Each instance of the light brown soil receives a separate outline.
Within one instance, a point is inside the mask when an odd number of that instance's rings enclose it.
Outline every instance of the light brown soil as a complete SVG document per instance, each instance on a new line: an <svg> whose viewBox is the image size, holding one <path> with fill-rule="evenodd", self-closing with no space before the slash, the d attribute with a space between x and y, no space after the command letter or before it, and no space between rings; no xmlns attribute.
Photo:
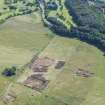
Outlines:
<svg viewBox="0 0 105 105"><path fill-rule="evenodd" d="M38 74L40 75L37 74L36 76L35 74L30 76L24 81L24 85L36 90L40 91L41 90L42 90L48 85L49 81L45 79L42 75Z"/></svg>
<svg viewBox="0 0 105 105"><path fill-rule="evenodd" d="M10 93L9 93L5 95L0 98L5 104L9 104L7 103L11 102L15 101L16 97L14 94Z"/></svg>
<svg viewBox="0 0 105 105"><path fill-rule="evenodd" d="M45 72L49 69L47 68L51 66L54 64L54 60L47 57L43 57L45 58L39 58L33 62L32 66L31 64L31 69L35 72Z"/></svg>
<svg viewBox="0 0 105 105"><path fill-rule="evenodd" d="M82 69L78 69L74 71L74 75L75 73L77 76L88 77L86 78L93 76L95 74L88 71Z"/></svg>

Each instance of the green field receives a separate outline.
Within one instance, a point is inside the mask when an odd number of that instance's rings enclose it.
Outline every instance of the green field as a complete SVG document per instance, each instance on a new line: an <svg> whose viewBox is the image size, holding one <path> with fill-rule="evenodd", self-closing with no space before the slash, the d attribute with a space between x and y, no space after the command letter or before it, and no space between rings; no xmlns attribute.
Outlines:
<svg viewBox="0 0 105 105"><path fill-rule="evenodd" d="M40 92L33 90L24 86L18 82L18 79L22 79L20 75L19 78L13 82L8 85L12 84L9 89L10 93L12 91L13 93L17 95L17 97L15 101L11 103L7 104L10 105L56 105L104 105L105 103L105 96L103 90L104 92L105 86L105 75L104 77L105 72L104 67L105 63L105 59L102 54L102 52L98 50L98 49L83 42L81 42L75 39L69 39L61 37L55 37L45 49L39 55L39 57L47 57L52 58L58 60L62 60L66 61L66 63L62 70L57 70L53 68L54 67L49 68L49 70L45 75L46 78L50 80L50 82L47 88L40 93ZM87 78L79 76L74 75L73 72L73 71L78 68L82 68L81 69L87 70L94 73L94 76ZM22 76L24 76L28 75L29 71L24 71L26 72L23 72ZM0 105L4 105L1 100L1 102ZM8 86L6 89L7 90Z"/></svg>
<svg viewBox="0 0 105 105"><path fill-rule="evenodd" d="M4 0L1 0L0 4L0 8L4 3Z"/></svg>
<svg viewBox="0 0 105 105"><path fill-rule="evenodd" d="M0 27L0 65L9 64L18 64L22 65L24 64L32 58L32 56L39 52L48 44L51 39L52 38L47 36L53 34L46 28L44 28L42 23L40 19L40 15L38 13L34 13L26 16L19 16L12 18L8 20L3 24ZM36 19L36 22L34 22L34 19Z"/></svg>
<svg viewBox="0 0 105 105"><path fill-rule="evenodd" d="M39 13L34 13L29 15L19 16L15 17L8 20L0 26L0 85L1 83L0 90L0 95L6 87L4 86L9 84L8 78L6 79L5 77L1 76L1 73L5 67L9 67L15 65L19 68L23 66L29 62L33 57L35 55L41 52L47 45L52 38L53 37L51 31L50 31L46 28L43 27L43 23L41 22L40 15ZM35 22L33 21L36 20Z"/></svg>
<svg viewBox="0 0 105 105"><path fill-rule="evenodd" d="M32 14L21 16L12 17L2 24L0 24L0 105L105 105L105 93L104 95L105 87L105 58L100 50L93 46L75 39L66 38L58 36L53 33L47 28L43 25L39 11L35 12L32 13ZM32 72L32 70L27 67L23 69L24 65L25 65L31 61L31 59L36 55L40 58L42 58L47 57L55 60L56 61L65 61L65 65L60 69L55 69L55 67L53 66L49 67L47 72L45 72L43 76L48 80L49 80L49 84L48 85L44 90L40 91L35 90L31 88L27 87L23 84L22 83L23 80L29 76ZM6 77L2 75L1 74L4 69L4 68L14 66L12 65L16 65L17 68L19 68L15 75L11 77ZM88 77L84 77L80 75L75 75L75 71L79 69L81 69L90 73L93 73L93 75ZM5 103L2 97L7 95L9 93L13 93L16 97L17 98L13 101L6 100L7 103Z"/></svg>
<svg viewBox="0 0 105 105"><path fill-rule="evenodd" d="M53 71L53 69L49 70L49 72L47 75L48 78L52 80L49 86L48 90L46 90L49 97L54 97L54 98L59 100L64 103L67 103L67 105L104 105L105 103L104 99L105 99L104 91L105 87L105 75L104 77L105 71L105 66L104 68L105 63L105 59L100 51L94 47L91 46L85 43L81 42L77 40L62 38L56 37L52 42L42 53L41 56L47 56L53 58L67 61L67 62L63 70L59 72ZM73 71L78 68L81 68L85 70L88 70L95 73L93 77L89 78L77 77L73 75ZM50 105L49 103L48 105Z"/></svg>
<svg viewBox="0 0 105 105"><path fill-rule="evenodd" d="M20 1L16 0L15 1L11 0L1 0L0 3L0 23L4 22L5 20L11 17L25 14L30 14L28 13L30 10L30 13L34 12L36 9L35 2L37 1L33 0L35 1L31 0ZM32 4L33 2L34 4L33 6ZM31 7L30 5L31 4Z"/></svg>

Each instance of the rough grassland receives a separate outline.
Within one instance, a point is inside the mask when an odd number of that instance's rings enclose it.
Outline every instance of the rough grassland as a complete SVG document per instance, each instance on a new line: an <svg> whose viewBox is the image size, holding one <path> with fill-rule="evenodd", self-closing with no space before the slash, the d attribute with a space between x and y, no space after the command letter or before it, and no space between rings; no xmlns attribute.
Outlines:
<svg viewBox="0 0 105 105"><path fill-rule="evenodd" d="M47 35L52 34L48 29L44 28L42 23L40 19L40 15L35 13L30 15L24 16L19 16L12 18L8 20L3 24L0 27L0 65L7 64L24 64L31 59L33 55L34 55L44 48L49 42L52 39ZM35 18L36 20L34 23Z"/></svg>
<svg viewBox="0 0 105 105"><path fill-rule="evenodd" d="M5 22L6 23L0 24L0 94L2 94L8 86L9 82L9 78L6 79L5 77L1 76L1 73L5 67L11 66L15 65L19 67L19 68L23 66L29 62L33 57L33 56L37 54L44 49L52 38L53 37L48 37L53 34L46 28L44 28L41 20L40 17L39 13L35 13L25 16L18 16L10 19ZM10 78L10 80L14 80L14 76L13 78ZM17 72L19 72L18 70ZM34 21L35 20L37 21Z"/></svg>
<svg viewBox="0 0 105 105"><path fill-rule="evenodd" d="M67 62L63 70L56 74L55 72L55 75L51 69L47 76L48 78L52 80L51 82L47 91L50 97L54 97L54 98L62 101L63 102L68 104L69 105L104 105L105 103L105 96L103 90L104 92L105 86L105 75L104 77L105 71L105 66L104 68L105 62L105 58L103 57L101 52L94 47L91 46L85 43L75 40L66 39L62 38L55 38L52 42L47 48L41 55L42 56L46 56L51 57L57 59L66 60ZM85 70L95 73L93 77L87 78L79 77L74 75L72 72L78 68L81 68Z"/></svg>
<svg viewBox="0 0 105 105"><path fill-rule="evenodd" d="M0 3L0 8L1 10L4 4L4 0L1 0Z"/></svg>
<svg viewBox="0 0 105 105"><path fill-rule="evenodd" d="M57 60L63 60L66 62L65 66L61 69L55 69L54 67L50 67L47 73L44 75L46 79L50 80L50 82L45 90L39 92L27 87L20 83L25 77L31 73L32 72L28 69L24 70L21 74L8 78L4 77L0 75L0 97L1 96L5 95L9 93L13 93L16 97L16 101L8 103L7 105L105 105L105 96L104 92L105 88L105 57L104 57L102 52L96 48L90 45L75 39L71 39L58 36L52 37L53 36L54 36L48 29L44 27L41 21L40 16L37 12L33 14L24 16L20 16L12 18L6 21L4 24L0 25L0 74L1 74L2 71L4 67L10 66L15 64L19 66L20 67L29 62L36 53L40 57L48 57ZM82 69L94 73L93 77L88 77L88 78L80 76L74 75L74 71L78 69ZM0 98L0 105L5 105L2 100L1 97Z"/></svg>
<svg viewBox="0 0 105 105"><path fill-rule="evenodd" d="M75 39L69 39L61 37L55 37L45 49L42 53L39 54L40 57L49 57L58 60L65 60L66 62L65 66L61 69L63 70L57 70L52 67L50 67L48 73L45 74L45 77L50 80L50 82L48 86L44 91L40 92L38 92L29 88L26 87L21 84L19 84L17 80L13 82L9 90L10 92L12 91L17 97L15 101L11 103L7 104L10 105L56 105L104 105L105 103L105 97L104 93L105 85L105 75L104 77L105 72L104 68L105 63L105 59L102 54L98 49L83 42L81 42ZM73 71L74 71L79 68L95 73L94 74L92 77L87 78L79 76L74 75ZM0 105L4 105L1 100L1 102ZM27 75L23 73L22 75Z"/></svg>

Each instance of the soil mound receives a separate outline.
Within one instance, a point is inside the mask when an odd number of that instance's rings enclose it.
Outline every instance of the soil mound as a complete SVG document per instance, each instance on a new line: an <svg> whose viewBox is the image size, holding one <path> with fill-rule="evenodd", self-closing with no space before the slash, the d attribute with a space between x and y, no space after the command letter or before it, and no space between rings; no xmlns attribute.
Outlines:
<svg viewBox="0 0 105 105"><path fill-rule="evenodd" d="M36 90L40 91L41 90L46 89L44 88L48 85L49 81L47 80L41 75L40 74L36 75L35 74L30 76L24 81L24 85Z"/></svg>
<svg viewBox="0 0 105 105"><path fill-rule="evenodd" d="M86 78L93 76L95 74L88 71L82 69L78 69L74 71L74 75L75 73L77 76L88 77Z"/></svg>

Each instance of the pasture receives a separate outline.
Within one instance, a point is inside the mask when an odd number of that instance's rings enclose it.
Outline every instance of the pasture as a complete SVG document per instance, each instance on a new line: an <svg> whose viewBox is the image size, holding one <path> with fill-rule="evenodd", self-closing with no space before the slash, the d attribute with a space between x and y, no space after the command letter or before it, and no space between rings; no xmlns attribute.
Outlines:
<svg viewBox="0 0 105 105"><path fill-rule="evenodd" d="M105 103L105 96L103 90L104 92L105 86L105 75L104 77L105 72L104 68L105 63L105 59L102 52L96 48L92 46L78 40L74 39L69 39L61 37L55 36L50 43L50 44L37 56L41 58L46 57L56 60L62 60L66 62L64 66L60 69L53 68L55 67L53 66L49 67L48 72L44 73L44 77L48 80L50 81L48 85L45 89L40 92L32 89L23 85L23 84L19 82L24 78L22 77L27 77L28 74L29 76L31 72L28 68L27 70L23 72L23 74L18 77L18 79L13 82L8 92L12 93L16 96L16 100L12 102L8 102L10 103L8 105L56 105L104 105ZM74 71L79 69L83 69L81 70L86 71L94 73L93 76L87 77L85 77L81 75L76 75ZM1 100L1 105L4 105L2 101Z"/></svg>
<svg viewBox="0 0 105 105"><path fill-rule="evenodd" d="M21 16L14 17L10 19L8 19L5 23L1 24L0 29L0 65L16 64L22 65L27 63L25 62L29 62L35 54L40 52L48 44L51 39L50 35L52 35L52 33L46 28L44 28L40 18L40 15L37 13L33 13L33 14ZM35 22L33 21L36 20Z"/></svg>
<svg viewBox="0 0 105 105"><path fill-rule="evenodd" d="M66 38L58 36L53 33L47 28L43 25L40 14L35 12L28 15L21 16L17 16L9 19L4 23L0 25L0 101L0 105L105 105L105 96L104 92L105 88L105 58L100 50L95 47L88 44L75 39ZM24 84L24 80L33 74L37 74L39 73L41 74L41 78L37 77L37 81L43 82L41 79L43 78L49 82L43 90L38 90ZM1 75L2 72L5 67L9 67L15 65L19 68L16 75L12 77L6 77ZM30 63L31 59L35 57L36 54L38 60L34 60L33 64L31 65L37 72L33 71L31 67L24 68L24 70L21 68L28 63ZM42 70L44 69L40 67L45 67L44 71L39 72L38 70ZM56 64L59 62L64 62L64 66L63 64ZM39 82L35 83L40 86ZM29 80L30 84L33 82ZM35 77L32 79L36 79ZM60 65L61 67L57 66Z"/></svg>
<svg viewBox="0 0 105 105"><path fill-rule="evenodd" d="M29 15L27 15L14 17L10 19L9 19L4 23L0 25L0 94L2 94L8 86L11 80L14 80L15 77L11 78L10 79L2 76L1 73L4 69L4 68L13 66L14 65L18 67L16 68L20 68L27 64L33 57L33 56L37 54L44 49L52 38L52 34L53 35L47 28L43 27L43 24L41 20L40 15L39 13L33 13ZM17 72L18 76L20 72L21 74L21 70L18 70ZM35 22L33 21L36 20ZM50 36L51 34L51 38Z"/></svg>

